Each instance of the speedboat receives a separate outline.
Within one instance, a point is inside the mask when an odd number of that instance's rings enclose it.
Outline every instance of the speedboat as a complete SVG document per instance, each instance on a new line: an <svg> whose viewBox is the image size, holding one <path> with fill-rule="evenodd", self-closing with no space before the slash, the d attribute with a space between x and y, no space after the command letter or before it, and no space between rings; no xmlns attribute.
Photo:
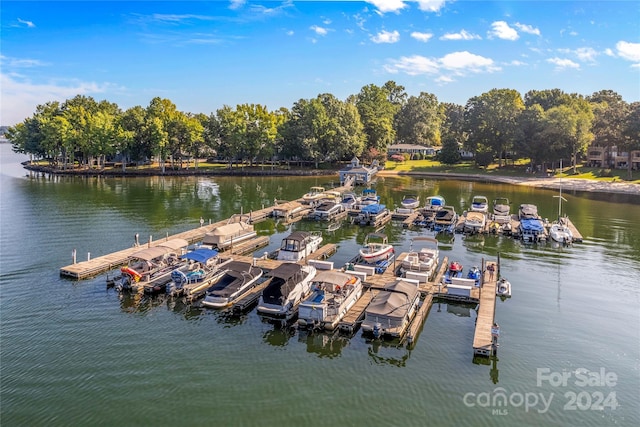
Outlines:
<svg viewBox="0 0 640 427"><path fill-rule="evenodd" d="M415 280L399 278L387 285L374 296L365 310L365 316L361 325L364 334L371 334L375 338L380 338L384 336L401 337L405 334L412 319L417 311L420 299L419 282Z"/></svg>
<svg viewBox="0 0 640 427"><path fill-rule="evenodd" d="M478 211L468 211L465 216L465 219L463 227L465 232L471 233L475 233L480 232L485 228L486 222L486 217L485 213Z"/></svg>
<svg viewBox="0 0 640 427"><path fill-rule="evenodd" d="M183 239L171 239L158 245L141 250L131 255L127 261L127 265L120 268L121 276L119 282L115 284L116 288L121 291L136 291L141 290L147 287L164 286L170 279L171 272L181 263L179 257L186 249L188 242Z"/></svg>
<svg viewBox="0 0 640 427"><path fill-rule="evenodd" d="M226 265L232 262L232 258L221 259L217 250L200 247L181 256L188 264L188 268L176 268L171 273L171 280L166 284L165 291L168 295L175 296L183 295L189 300L193 300L204 295L207 289L224 273Z"/></svg>
<svg viewBox="0 0 640 427"><path fill-rule="evenodd" d="M544 228L542 221L539 219L521 219L520 222L519 230L521 238L524 242L539 242L545 239Z"/></svg>
<svg viewBox="0 0 640 427"><path fill-rule="evenodd" d="M344 272L329 270L318 273L312 282L312 294L300 304L298 311L298 322L299 326L313 329L318 328L330 330L334 330L347 312L362 295L363 287L361 278Z"/></svg>
<svg viewBox="0 0 640 427"><path fill-rule="evenodd" d="M242 221L238 222L230 223L220 226L205 234L202 243L202 245L216 250L223 251L233 246L234 245L256 237L257 234L252 225Z"/></svg>
<svg viewBox="0 0 640 427"><path fill-rule="evenodd" d="M368 188L364 189L361 197L360 198L360 202L362 205L377 204L378 204L380 200L380 196L378 195L377 194L376 190L371 188Z"/></svg>
<svg viewBox="0 0 640 427"><path fill-rule="evenodd" d="M427 197L425 205L424 210L435 211L440 210L443 206L447 205L445 199L441 196L437 195L435 196L431 196Z"/></svg>
<svg viewBox="0 0 640 427"><path fill-rule="evenodd" d="M379 233L369 233L365 238L364 245L359 250L359 254L362 261L368 264L372 264L390 258L394 253L393 245L389 244L386 235Z"/></svg>
<svg viewBox="0 0 640 427"><path fill-rule="evenodd" d="M569 228L565 225L558 222L554 222L551 226L549 230L549 234L550 238L559 243L566 244L570 244L573 240L573 236Z"/></svg>
<svg viewBox="0 0 640 427"><path fill-rule="evenodd" d="M316 267L309 265L303 265L295 263L283 263L266 275L270 278L269 282L263 291L258 303L257 312L264 317L272 319L277 319L285 321L291 319L297 312L298 304L310 294L311 290L311 282L316 273Z"/></svg>
<svg viewBox="0 0 640 427"><path fill-rule="evenodd" d="M301 203L297 201L281 202L275 202L272 212L272 216L275 218L281 218L290 219L296 216L301 214L306 209Z"/></svg>
<svg viewBox="0 0 640 427"><path fill-rule="evenodd" d="M451 206L444 206L436 212L434 220L434 230L437 232L445 231L443 232L453 233L456 223L457 219L457 215L454 208Z"/></svg>
<svg viewBox="0 0 640 427"><path fill-rule="evenodd" d="M360 203L360 198L358 197L353 193L345 193L342 198L341 202L342 206L346 209L352 209L357 205Z"/></svg>
<svg viewBox="0 0 640 427"><path fill-rule="evenodd" d="M505 297L506 298L511 297L511 286L510 282L506 279L504 278L500 278L497 284L496 291L496 295L501 297Z"/></svg>
<svg viewBox="0 0 640 427"><path fill-rule="evenodd" d="M474 266L469 269L469 270L467 274L467 279L471 279L475 281L475 286L479 286L482 274L481 271L478 266Z"/></svg>
<svg viewBox="0 0 640 427"><path fill-rule="evenodd" d="M505 198L497 198L493 200L492 220L496 223L502 225L510 222L511 218L510 213L510 204L509 199Z"/></svg>
<svg viewBox="0 0 640 427"><path fill-rule="evenodd" d="M472 198L472 201L470 209L471 211L487 213L488 211L488 201L487 197L479 195L477 195Z"/></svg>
<svg viewBox="0 0 640 427"><path fill-rule="evenodd" d="M213 308L223 308L230 305L233 301L240 298L257 285L258 281L262 276L263 272L261 268L254 266L250 262L234 261L227 264L224 268L224 274L207 290L206 295L202 303L203 306Z"/></svg>
<svg viewBox="0 0 640 427"><path fill-rule="evenodd" d="M436 213L446 204L445 199L441 196L437 195L427 197L425 206L420 210L421 217L416 220L416 225L424 227L431 227L434 225L435 217Z"/></svg>
<svg viewBox="0 0 640 427"><path fill-rule="evenodd" d="M430 277L435 271L439 263L439 255L438 240L431 237L416 237L411 240L411 246L410 250L402 262L402 268L411 271L425 272ZM418 250L414 246L421 243L426 244Z"/></svg>
<svg viewBox="0 0 640 427"><path fill-rule="evenodd" d="M314 204L322 198L323 198L323 193L325 192L325 188L320 186L312 186L309 191L302 196L303 203L308 204Z"/></svg>
<svg viewBox="0 0 640 427"><path fill-rule="evenodd" d="M449 265L446 272L445 271L444 279L444 283L451 283L451 279L456 278L462 277L463 265L456 261L452 261Z"/></svg>
<svg viewBox="0 0 640 427"><path fill-rule="evenodd" d="M284 261L297 262L305 258L319 248L323 238L320 232L295 231L283 239L277 256L277 260Z"/></svg>
<svg viewBox="0 0 640 427"><path fill-rule="evenodd" d="M418 207L419 205L419 196L415 195L405 195L402 200L401 204L404 209L414 209Z"/></svg>
<svg viewBox="0 0 640 427"><path fill-rule="evenodd" d="M533 204L522 204L519 206L518 217L520 220L525 219L535 219L539 218L537 206Z"/></svg>
<svg viewBox="0 0 640 427"><path fill-rule="evenodd" d="M326 221L330 220L345 210L344 206L339 202L326 200L322 200L314 209L310 217L319 221Z"/></svg>

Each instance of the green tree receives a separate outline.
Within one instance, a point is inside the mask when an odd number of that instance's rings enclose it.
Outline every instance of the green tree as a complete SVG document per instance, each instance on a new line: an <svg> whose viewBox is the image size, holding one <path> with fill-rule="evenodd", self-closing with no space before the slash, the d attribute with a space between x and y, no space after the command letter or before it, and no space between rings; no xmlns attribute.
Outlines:
<svg viewBox="0 0 640 427"><path fill-rule="evenodd" d="M397 138L397 142L402 143L423 145L426 146L441 146L441 130L443 119L443 115L436 96L422 91L418 97L409 97L406 103L402 105L398 113L395 117L395 126Z"/></svg>
<svg viewBox="0 0 640 427"><path fill-rule="evenodd" d="M611 90L602 90L591 95L588 100L592 104L594 116L592 131L594 135L594 141L595 145L605 148L607 166L611 166L611 149L616 146L625 144L625 139L623 132L628 112L628 105L619 94Z"/></svg>
<svg viewBox="0 0 640 427"><path fill-rule="evenodd" d="M392 103L389 99L393 99L397 98L397 94L393 96L384 88L371 84L363 87L357 95L350 97L349 102L355 103L361 118L366 139L366 148L374 148L386 154L388 145L392 144L395 139L395 130L393 125L395 116L400 107L399 103Z"/></svg>

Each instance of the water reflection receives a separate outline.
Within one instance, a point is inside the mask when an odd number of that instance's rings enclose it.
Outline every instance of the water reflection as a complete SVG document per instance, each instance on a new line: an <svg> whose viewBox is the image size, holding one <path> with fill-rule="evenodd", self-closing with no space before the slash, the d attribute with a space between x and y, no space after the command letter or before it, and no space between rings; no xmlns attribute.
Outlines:
<svg viewBox="0 0 640 427"><path fill-rule="evenodd" d="M330 333L306 330L298 330L298 341L306 344L307 353L315 353L321 358L334 358L339 356L344 348L348 346L350 342L349 338L342 335L337 331Z"/></svg>
<svg viewBox="0 0 640 427"><path fill-rule="evenodd" d="M399 367L405 367L408 360L411 354L411 350L402 346L398 340L389 341L380 339L367 339L367 352L369 357L375 364L382 365L389 365Z"/></svg>
<svg viewBox="0 0 640 427"><path fill-rule="evenodd" d="M278 347L282 347L286 346L291 338L295 335L296 329L290 325L281 325L275 324L268 322L262 322L272 324L273 328L265 331L263 335L263 342L272 346Z"/></svg>

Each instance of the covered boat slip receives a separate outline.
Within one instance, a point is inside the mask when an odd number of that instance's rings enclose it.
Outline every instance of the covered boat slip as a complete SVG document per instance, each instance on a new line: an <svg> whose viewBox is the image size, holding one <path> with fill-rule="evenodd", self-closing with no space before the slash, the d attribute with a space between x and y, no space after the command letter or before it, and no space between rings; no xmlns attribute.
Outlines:
<svg viewBox="0 0 640 427"><path fill-rule="evenodd" d="M362 324L363 332L376 334L376 328L381 328L379 333L383 335L399 338L403 337L406 332L419 304L420 296L420 292L417 281L399 278L392 283L379 290L378 294L373 298L365 311L365 317Z"/></svg>
<svg viewBox="0 0 640 427"><path fill-rule="evenodd" d="M238 222L234 223L231 223L217 227L210 232L206 233L201 244L220 250L225 250L235 244L237 244L253 238L257 236L253 226L244 222Z"/></svg>

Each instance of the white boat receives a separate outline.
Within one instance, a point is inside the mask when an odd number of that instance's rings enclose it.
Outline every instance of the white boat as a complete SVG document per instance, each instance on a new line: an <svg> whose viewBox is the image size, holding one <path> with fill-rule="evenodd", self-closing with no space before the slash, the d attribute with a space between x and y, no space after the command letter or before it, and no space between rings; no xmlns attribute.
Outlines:
<svg viewBox="0 0 640 427"><path fill-rule="evenodd" d="M337 327L338 323L362 295L363 287L361 278L347 273L333 270L319 272L312 282L312 294L300 304L298 311L298 325L303 327L333 330Z"/></svg>
<svg viewBox="0 0 640 427"><path fill-rule="evenodd" d="M315 207L310 217L318 221L327 221L332 219L341 213L345 210L344 206L338 201L323 200Z"/></svg>
<svg viewBox="0 0 640 427"><path fill-rule="evenodd" d="M453 206L444 206L436 212L434 219L434 225L433 227L436 232L442 232L453 233L455 228L458 216Z"/></svg>
<svg viewBox="0 0 640 427"><path fill-rule="evenodd" d="M519 206L518 217L520 220L525 219L539 219L537 206L533 204L522 204Z"/></svg>
<svg viewBox="0 0 640 427"><path fill-rule="evenodd" d="M365 316L361 325L363 333L373 335L376 339L384 336L401 337L405 334L412 319L417 311L420 299L420 293L418 287L418 281L407 279L398 278L393 282L388 284L373 297L370 303L365 310Z"/></svg>
<svg viewBox="0 0 640 427"><path fill-rule="evenodd" d="M511 297L511 286L510 282L506 279L505 278L501 278L497 283L496 291L496 295L502 297Z"/></svg>
<svg viewBox="0 0 640 427"><path fill-rule="evenodd" d="M314 204L323 197L323 193L325 192L325 188L320 186L312 186L309 191L302 196L303 202L303 203L308 204Z"/></svg>
<svg viewBox="0 0 640 427"><path fill-rule="evenodd" d="M341 202L342 206L346 209L353 209L354 207L360 203L360 198L353 193L345 193L342 198Z"/></svg>
<svg viewBox="0 0 640 427"><path fill-rule="evenodd" d="M559 222L554 222L549 229L549 237L553 240L559 243L566 244L570 244L573 240L573 236L569 228L565 225Z"/></svg>
<svg viewBox="0 0 640 427"><path fill-rule="evenodd" d="M402 268L409 271L416 271L425 273L430 277L433 275L439 263L439 255L438 240L431 237L416 237L411 240L410 250L402 262ZM415 248L421 244L424 246L419 249Z"/></svg>
<svg viewBox="0 0 640 427"><path fill-rule="evenodd" d="M143 249L131 255L127 261L127 265L120 268L121 278L115 285L119 291L127 290L136 291L141 290L147 287L162 286L166 284L170 279L171 272L180 264L180 256L185 252L188 245L187 241L183 239L172 239L154 246Z"/></svg>
<svg viewBox="0 0 640 427"><path fill-rule="evenodd" d="M540 242L545 240L544 226L541 219L537 219L529 218L525 218L520 220L519 231L521 239L525 242L534 243Z"/></svg>
<svg viewBox="0 0 640 427"><path fill-rule="evenodd" d="M465 216L465 219L463 227L465 232L471 233L475 233L480 232L485 228L486 222L486 214L478 211L468 211Z"/></svg>
<svg viewBox="0 0 640 427"><path fill-rule="evenodd" d="M258 303L257 312L264 317L272 319L278 319L284 321L291 319L297 312L299 303L311 293L311 282L316 273L316 267L309 265L303 265L295 263L283 263L266 275L270 278L269 282L263 291Z"/></svg>
<svg viewBox="0 0 640 427"><path fill-rule="evenodd" d="M365 241L363 245L359 250L359 254L363 262L371 264L390 258L394 253L393 245L389 244L386 235L379 233L370 233L365 237Z"/></svg>
<svg viewBox="0 0 640 427"><path fill-rule="evenodd" d="M368 225L375 226L386 218L391 216L389 209L383 204L369 204L363 206L358 213L354 221L354 222L363 226Z"/></svg>
<svg viewBox="0 0 640 427"><path fill-rule="evenodd" d="M254 229L253 225L252 225L242 221L238 222L230 223L217 227L204 235L202 245L216 250L223 251L228 249L232 246L256 237L257 233Z"/></svg>
<svg viewBox="0 0 640 427"><path fill-rule="evenodd" d="M380 200L380 196L378 195L377 194L376 190L371 188L368 188L363 190L362 195L360 198L360 202L362 206L363 205L378 204Z"/></svg>
<svg viewBox="0 0 640 427"><path fill-rule="evenodd" d="M302 214L302 212L306 209L300 202L294 201L276 201L273 208L272 213L273 218L281 218L290 219Z"/></svg>
<svg viewBox="0 0 640 427"><path fill-rule="evenodd" d="M295 231L282 240L280 248L278 251L277 260L283 261L298 262L317 250L322 242L323 238L320 232Z"/></svg>
<svg viewBox="0 0 640 427"><path fill-rule="evenodd" d="M166 285L165 291L168 295L175 296L185 296L187 300L191 301L204 295L207 289L224 273L226 265L232 262L232 258L220 259L218 251L202 247L182 255L181 259L185 260L187 264L186 268L177 268L172 271L170 276L171 280Z"/></svg>
<svg viewBox="0 0 640 427"><path fill-rule="evenodd" d="M402 200L401 204L404 209L413 209L418 208L419 204L419 196L415 195L405 195Z"/></svg>
<svg viewBox="0 0 640 427"><path fill-rule="evenodd" d="M219 309L229 306L234 301L242 297L258 284L258 280L262 277L263 273L262 269L253 265L248 262L234 261L224 266L224 273L212 286L207 289L202 305L206 307Z"/></svg>
<svg viewBox="0 0 640 427"><path fill-rule="evenodd" d="M493 204L492 217L493 222L501 225L505 224L510 223L511 219L510 208L511 210L509 199L503 197L501 198L497 198L493 200Z"/></svg>
<svg viewBox="0 0 640 427"><path fill-rule="evenodd" d="M472 198L472 201L470 209L472 211L479 212L488 213L488 201L487 197L479 195L477 195Z"/></svg>
<svg viewBox="0 0 640 427"><path fill-rule="evenodd" d="M423 210L430 211L434 211L434 212L441 209L442 207L446 205L446 201L445 200L442 196L437 195L435 196L431 196L427 197L425 205L423 209Z"/></svg>

